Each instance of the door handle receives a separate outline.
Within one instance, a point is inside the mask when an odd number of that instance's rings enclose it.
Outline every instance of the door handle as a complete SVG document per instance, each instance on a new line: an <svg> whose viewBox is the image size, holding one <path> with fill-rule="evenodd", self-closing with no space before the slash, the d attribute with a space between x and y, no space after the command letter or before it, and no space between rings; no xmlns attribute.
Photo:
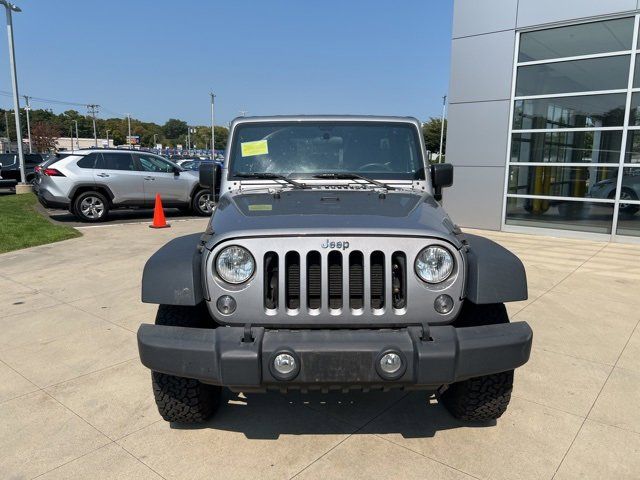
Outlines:
<svg viewBox="0 0 640 480"><path fill-rule="evenodd" d="M156 179L153 177L148 176L143 178L145 179L143 180L148 180L153 181Z"/></svg>
<svg viewBox="0 0 640 480"><path fill-rule="evenodd" d="M96 176L104 178L108 177L111 175L104 173L98 173L100 174L96 174Z"/></svg>

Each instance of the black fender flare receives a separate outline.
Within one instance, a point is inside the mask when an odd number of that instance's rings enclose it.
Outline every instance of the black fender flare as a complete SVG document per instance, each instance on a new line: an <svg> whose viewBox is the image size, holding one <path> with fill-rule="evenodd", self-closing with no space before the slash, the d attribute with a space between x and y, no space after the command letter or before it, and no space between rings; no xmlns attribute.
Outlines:
<svg viewBox="0 0 640 480"><path fill-rule="evenodd" d="M465 238L467 242L467 275L466 298L476 304L485 304L509 302L526 300L528 296L526 273L524 266L518 257L508 250L495 242L477 235L465 234Z"/></svg>
<svg viewBox="0 0 640 480"><path fill-rule="evenodd" d="M197 233L176 238L167 243L149 258L144 267L142 281L142 302L147 303L189 306L195 306L202 302L204 298L202 284L201 266L202 256L200 249L200 242L201 234Z"/></svg>

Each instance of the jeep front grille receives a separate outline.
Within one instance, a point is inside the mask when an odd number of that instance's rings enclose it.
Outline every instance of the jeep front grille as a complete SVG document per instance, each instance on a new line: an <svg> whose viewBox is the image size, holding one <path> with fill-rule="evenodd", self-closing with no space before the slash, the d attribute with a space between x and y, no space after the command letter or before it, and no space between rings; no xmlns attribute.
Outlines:
<svg viewBox="0 0 640 480"><path fill-rule="evenodd" d="M365 268L365 254L361 251L345 252L334 250L323 256L319 251L311 250L304 255L306 262L301 262L299 252L287 251L283 256L271 251L264 253L264 286L263 291L264 305L267 310L277 310L281 308L279 304L279 271L284 273L284 306L291 314L303 307L313 314L317 314L325 305L333 314L347 308L355 314L362 313L367 302L371 311L379 311L385 308L387 288L392 288L392 305L395 310L405 308L407 295L405 254L401 252L393 252L390 256L390 265L382 251L376 250L367 255ZM306 295L301 299L301 285L306 285ZM369 285L369 295L365 300L365 283ZM369 278L365 282L365 270ZM390 280L390 286L387 286L387 276Z"/></svg>
<svg viewBox="0 0 640 480"><path fill-rule="evenodd" d="M458 301L463 296L464 274L464 259L456 249L443 240L422 237L348 236L332 239L326 237L294 236L237 238L217 244L207 258L207 292L210 311L221 323L287 326L368 325L395 325L418 324L426 319L435 324L449 322L457 315L461 303L457 301L453 311L446 315L437 314L433 307L436 297L445 291ZM450 280L444 285L431 286L420 280L413 270L414 260L423 247L430 244L439 244L447 247L454 254L457 267ZM215 273L215 257L227 245L239 245L250 251L256 262L256 270L252 278L242 285L225 284ZM223 315L217 310L216 302L222 295L230 295L237 301L237 308L233 314ZM336 248L324 246L334 243Z"/></svg>

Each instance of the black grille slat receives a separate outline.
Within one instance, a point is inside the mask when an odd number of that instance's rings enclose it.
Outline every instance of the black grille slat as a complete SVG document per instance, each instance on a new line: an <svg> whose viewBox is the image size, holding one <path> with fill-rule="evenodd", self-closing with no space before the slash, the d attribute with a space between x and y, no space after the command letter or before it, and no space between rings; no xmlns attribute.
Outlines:
<svg viewBox="0 0 640 480"><path fill-rule="evenodd" d="M371 308L376 309L380 309L384 307L384 292L385 274L384 267L385 259L384 254L380 251L375 251L371 254L370 263L370 290Z"/></svg>
<svg viewBox="0 0 640 480"><path fill-rule="evenodd" d="M307 304L310 309L319 309L321 305L321 256L319 252L315 251L312 251L307 254Z"/></svg>
<svg viewBox="0 0 640 480"><path fill-rule="evenodd" d="M364 305L364 260L362 252L354 251L349 256L349 304L350 308L355 310L362 309Z"/></svg>
<svg viewBox="0 0 640 480"><path fill-rule="evenodd" d="M267 252L264 257L264 307L267 309L277 309L278 305L278 255L274 252Z"/></svg>
<svg viewBox="0 0 640 480"><path fill-rule="evenodd" d="M342 260L342 254L338 251L331 251L328 256L328 286L329 308L334 309L338 309L342 308L342 291L343 283Z"/></svg>
<svg viewBox="0 0 640 480"><path fill-rule="evenodd" d="M407 274L406 255L402 252L394 252L392 256L392 300L393 308L398 309L405 308L407 303Z"/></svg>
<svg viewBox="0 0 640 480"><path fill-rule="evenodd" d="M285 257L286 280L285 289L285 294L286 304L288 309L298 309L300 306L300 255L296 252L288 252Z"/></svg>

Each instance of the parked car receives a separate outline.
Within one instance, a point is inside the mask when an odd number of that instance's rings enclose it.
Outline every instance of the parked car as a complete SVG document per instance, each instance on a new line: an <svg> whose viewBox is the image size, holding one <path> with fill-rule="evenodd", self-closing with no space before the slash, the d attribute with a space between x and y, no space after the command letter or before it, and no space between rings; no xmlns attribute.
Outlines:
<svg viewBox="0 0 640 480"><path fill-rule="evenodd" d="M622 212L632 215L640 211L640 206L636 203L627 203L624 201L638 201L640 198L640 168L625 168L623 172L620 197L620 203L619 207ZM598 182L593 185L588 192L588 196L594 198L611 199L615 198L617 187L617 178L609 178Z"/></svg>
<svg viewBox="0 0 640 480"><path fill-rule="evenodd" d="M221 166L223 163L216 161L215 162L210 159L206 159L202 160L191 160L184 162L179 166L187 170L198 171L201 165L212 165L217 164Z"/></svg>
<svg viewBox="0 0 640 480"><path fill-rule="evenodd" d="M18 153L4 153L0 155L0 175L3 180L12 180L16 183L20 182L21 180L18 157ZM26 182L31 183L36 179L35 170L36 166L43 162L43 156L40 154L28 154L24 153L24 165Z"/></svg>
<svg viewBox="0 0 640 480"><path fill-rule="evenodd" d="M310 117L237 118L230 127L230 153L223 168L203 164L200 170L200 184L223 194L205 232L174 239L147 260L142 279L142 302L159 304L154 325L144 324L137 330L140 361L152 371L152 388L160 415L169 422L201 422L213 415L221 400L222 386L237 391L299 391L421 389L435 393L452 415L462 420L483 421L500 418L509 404L515 369L529 360L533 332L525 322L510 323L504 303L528 298L525 269L517 257L491 240L462 232L439 205L443 188L453 184L453 167L447 163L428 166L419 120L396 117Z"/></svg>
<svg viewBox="0 0 640 480"><path fill-rule="evenodd" d="M197 173L183 169L174 163L154 154L112 149L102 150L80 150L44 165L37 175L36 190L40 202L46 207L68 209L84 222L98 222L106 219L110 209L153 207L156 194L160 194L165 207L177 207L183 209L189 209L199 215L206 216L211 215L213 208L213 199L211 192L199 186Z"/></svg>

